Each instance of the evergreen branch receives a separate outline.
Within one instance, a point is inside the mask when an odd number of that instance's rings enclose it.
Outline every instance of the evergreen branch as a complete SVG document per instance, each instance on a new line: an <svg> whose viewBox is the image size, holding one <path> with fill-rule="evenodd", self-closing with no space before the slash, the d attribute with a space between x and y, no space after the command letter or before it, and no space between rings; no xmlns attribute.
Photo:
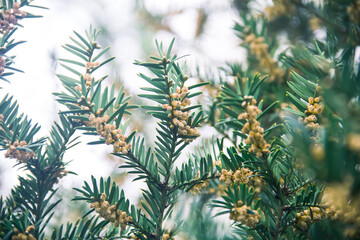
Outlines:
<svg viewBox="0 0 360 240"><path fill-rule="evenodd" d="M156 230L156 240L160 240L161 239L163 219L164 214L165 210L168 206L166 202L167 198L169 194L169 185L170 174L171 176L170 168L173 163L173 153L174 155L176 145L177 137L175 132L173 132L173 136L171 144L171 148L168 159L167 160L168 164L168 168L166 170L165 180L161 189L161 200L159 208L159 212L158 223Z"/></svg>
<svg viewBox="0 0 360 240"><path fill-rule="evenodd" d="M137 166L136 167L142 170L144 174L148 177L150 182L155 183L159 188L163 185L162 184L158 179L158 178L154 176L148 168L140 162L140 160L135 157L132 152L128 152L125 156L129 158L133 163L137 164ZM126 166L125 166L125 167L129 168Z"/></svg>
<svg viewBox="0 0 360 240"><path fill-rule="evenodd" d="M212 176L207 176L195 179L193 179L189 181L177 184L175 184L171 187L170 192L171 193L176 191L177 190L185 189L188 185L187 191L190 190L193 186L197 184L202 183L207 180L214 180L219 178L219 175L215 174L210 175Z"/></svg>
<svg viewBox="0 0 360 240"><path fill-rule="evenodd" d="M313 14L320 19L325 22L329 25L335 27L335 29L338 33L343 34L347 33L346 32L346 28L342 28L342 27L334 23L333 19L329 19L320 14L319 12L314 9L316 8L311 7L310 4L304 4L303 1L299 0L293 0L292 2L298 7L302 8L309 12L309 13Z"/></svg>
<svg viewBox="0 0 360 240"><path fill-rule="evenodd" d="M33 216L32 223L33 225L37 225L33 233L36 238L40 237L45 227L40 225L44 219L53 209L59 202L60 200L54 203L49 204L50 199L54 196L56 190L53 189L53 185L66 173L63 167L62 157L72 136L75 132L75 128L65 117L61 117L62 127L58 125L52 128L51 139L46 148L45 154L41 154L41 148L37 152L37 157L31 160L26 163L26 168L31 172L32 176L28 179L20 178L21 185L16 188L12 193L12 197L16 202L16 206L23 210L28 209ZM28 203L26 199L31 199L32 208L28 208ZM59 135L58 131L62 132L62 138L54 137ZM51 218L52 214L48 217Z"/></svg>
<svg viewBox="0 0 360 240"><path fill-rule="evenodd" d="M58 167L65 164L62 161L62 157L66 150L71 138L75 132L75 126L64 117L60 117L61 119L63 130L59 126L56 130L55 126L52 131L52 135L55 136L58 130L66 134L62 134L63 140L59 145L59 141L55 144L59 146L56 150L51 148L59 138L52 138L52 143L48 144L48 149L47 147L46 153L49 158L49 165L42 169L44 171L40 171L40 175L35 175L37 172L33 171L33 173L37 178L38 188L39 189L38 196L37 206L35 212L35 222L39 222L45 217L43 212L46 208L45 209L46 204L43 204L46 196L48 192L52 190L53 185L49 186L48 183L49 179L54 185L62 175L60 174L66 174L63 169ZM42 233L35 230L35 236L37 237ZM36 170L40 169L44 166L35 166ZM48 185L48 189L43 189L43 185L47 185ZM45 213L50 212L47 209ZM50 198L46 200L47 203L50 199ZM51 208L55 207L55 205L52 205ZM48 171L50 168L52 172Z"/></svg>

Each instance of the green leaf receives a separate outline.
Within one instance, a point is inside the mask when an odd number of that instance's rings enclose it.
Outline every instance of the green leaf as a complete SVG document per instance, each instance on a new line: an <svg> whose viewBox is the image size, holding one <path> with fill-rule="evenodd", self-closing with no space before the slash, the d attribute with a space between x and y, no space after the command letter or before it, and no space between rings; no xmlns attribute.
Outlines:
<svg viewBox="0 0 360 240"><path fill-rule="evenodd" d="M306 114L297 110L295 110L291 108L284 108L282 109L288 112L292 113L298 116L305 117L306 117Z"/></svg>
<svg viewBox="0 0 360 240"><path fill-rule="evenodd" d="M59 59L59 61L61 61L74 64L82 67L85 67L85 64L75 61L67 59Z"/></svg>
<svg viewBox="0 0 360 240"><path fill-rule="evenodd" d="M99 53L94 57L92 61L94 62L98 59L110 49L110 47L107 47L105 48Z"/></svg>
<svg viewBox="0 0 360 240"><path fill-rule="evenodd" d="M75 31L73 31L80 40L90 49L92 48L91 44L86 41L82 36Z"/></svg>
<svg viewBox="0 0 360 240"><path fill-rule="evenodd" d="M300 100L292 94L289 92L287 92L287 96L288 95L290 100L299 110L303 110L303 111L307 109L307 104Z"/></svg>
<svg viewBox="0 0 360 240"><path fill-rule="evenodd" d="M70 48L66 46L62 46L64 49L73 54L81 58L85 61L87 62L88 61L87 57Z"/></svg>
<svg viewBox="0 0 360 240"><path fill-rule="evenodd" d="M166 57L168 60L170 57L171 52L175 39L175 38L172 39L167 52Z"/></svg>
<svg viewBox="0 0 360 240"><path fill-rule="evenodd" d="M210 84L209 82L203 82L205 83L200 83L193 85L192 85L188 87L189 90L199 87L204 86Z"/></svg>
<svg viewBox="0 0 360 240"><path fill-rule="evenodd" d="M261 119L262 116L271 110L271 108L273 108L277 103L278 105L279 101L275 101L277 102L274 102L268 107L257 116L257 119Z"/></svg>
<svg viewBox="0 0 360 240"><path fill-rule="evenodd" d="M64 64L60 63L61 66L75 74L79 76L81 76L81 73L70 67Z"/></svg>
<svg viewBox="0 0 360 240"><path fill-rule="evenodd" d="M124 103L121 107L114 112L114 114L112 114L109 118L108 123L111 123L114 118L117 117L117 119L122 119L123 114L124 114L125 109L128 103ZM118 124L119 123L115 124L118 125Z"/></svg>

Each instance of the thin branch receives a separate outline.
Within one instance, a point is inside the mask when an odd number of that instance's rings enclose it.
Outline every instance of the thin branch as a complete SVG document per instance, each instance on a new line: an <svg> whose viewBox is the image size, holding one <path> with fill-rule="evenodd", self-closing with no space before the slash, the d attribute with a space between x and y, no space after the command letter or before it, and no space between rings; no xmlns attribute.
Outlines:
<svg viewBox="0 0 360 240"><path fill-rule="evenodd" d="M158 187L161 187L162 185L162 183L155 177L153 175L146 167L145 165L141 164L140 160L135 157L132 153L132 152L129 151L126 155L130 160L137 164L140 169L147 175L152 182L156 183Z"/></svg>

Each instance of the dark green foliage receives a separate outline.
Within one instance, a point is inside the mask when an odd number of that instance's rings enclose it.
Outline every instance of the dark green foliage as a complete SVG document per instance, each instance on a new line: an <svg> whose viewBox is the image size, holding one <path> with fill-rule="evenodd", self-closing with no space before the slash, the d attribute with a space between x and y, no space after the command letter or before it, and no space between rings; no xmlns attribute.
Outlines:
<svg viewBox="0 0 360 240"><path fill-rule="evenodd" d="M22 114L19 115L18 109L18 105L16 101L12 101L13 97L6 96L2 100L0 104L0 111L4 118L0 123L1 128L0 129L1 134L0 137L0 142L1 146L5 149L9 146L7 145L13 143L17 140L19 141L26 141L28 144L25 150L29 151L33 151L39 148L45 139L43 138L36 140L33 139L35 134L41 129L36 123L33 127L30 121L27 117Z"/></svg>

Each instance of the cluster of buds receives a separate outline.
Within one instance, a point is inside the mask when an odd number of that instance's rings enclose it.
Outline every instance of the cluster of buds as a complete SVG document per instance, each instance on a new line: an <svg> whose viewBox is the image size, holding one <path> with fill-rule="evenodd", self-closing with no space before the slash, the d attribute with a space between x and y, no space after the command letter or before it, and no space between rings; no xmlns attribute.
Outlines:
<svg viewBox="0 0 360 240"><path fill-rule="evenodd" d="M131 216L127 216L126 212L124 212L118 209L116 209L116 205L110 205L110 203L105 199L107 198L105 193L102 193L100 200L96 202L92 202L90 205L91 208L95 209L95 212L99 214L100 216L106 220L109 220L116 227L120 226L121 229L124 230L126 226L126 225L133 220Z"/></svg>
<svg viewBox="0 0 360 240"><path fill-rule="evenodd" d="M86 97L82 95L77 101L77 106L81 106L81 109L84 110L90 110L89 106L92 107L96 104L92 103L91 102L91 98L89 97L86 98ZM81 87L80 86L77 86L74 88L78 90L81 91ZM84 104L88 105L88 106L84 106L86 105Z"/></svg>
<svg viewBox="0 0 360 240"><path fill-rule="evenodd" d="M220 197L225 194L225 192L227 189L228 188L226 184L222 183L221 183L216 186L217 187L212 187L208 189L207 193L210 194L216 194L217 197Z"/></svg>
<svg viewBox="0 0 360 240"><path fill-rule="evenodd" d="M322 23L321 19L315 16L311 16L313 17L310 17L308 21L309 27L310 29L314 31L320 28L322 24Z"/></svg>
<svg viewBox="0 0 360 240"><path fill-rule="evenodd" d="M254 190L258 192L260 192L265 183L262 177L257 175L257 174L247 168L241 168L240 170L236 170L234 174L233 175L233 179L234 183L244 183L254 187L255 188Z"/></svg>
<svg viewBox="0 0 360 240"><path fill-rule="evenodd" d="M4 12L0 13L2 15L0 19L0 33L3 33L7 31L8 30L12 30L17 23L19 18L20 19L26 17L27 13L23 11L19 10L19 9L21 5L20 3L14 3L13 5L13 9L7 9L4 14Z"/></svg>
<svg viewBox="0 0 360 240"><path fill-rule="evenodd" d="M346 140L345 144L348 149L355 152L360 152L360 134L358 133L348 133L346 136Z"/></svg>
<svg viewBox="0 0 360 240"><path fill-rule="evenodd" d="M164 233L162 236L162 240L174 240L173 236L172 238L171 235L168 233Z"/></svg>
<svg viewBox="0 0 360 240"><path fill-rule="evenodd" d="M269 79L270 81L274 81L275 79L282 80L285 73L283 69L279 67L278 66L275 60L271 57L269 52L268 50L268 46L269 45L264 42L265 41L264 37L257 37L252 33L246 37L245 40L246 43L249 44L249 48L251 53L254 54L259 61L261 66L266 68L268 71L270 75Z"/></svg>
<svg viewBox="0 0 360 240"><path fill-rule="evenodd" d="M36 240L36 238L30 233L36 228L32 225L31 225L27 227L25 233L20 233L18 229L16 227L14 230L14 234L11 239L14 240Z"/></svg>
<svg viewBox="0 0 360 240"><path fill-rule="evenodd" d="M171 99L171 104L163 104L162 108L170 112L167 116L171 119L170 124L170 128L177 127L179 134L183 136L189 136L194 138L183 138L183 142L189 142L193 141L195 137L200 136L200 133L194 128L188 125L190 114L190 110L184 110L185 107L191 104L191 100L185 97L188 93L188 88L186 87L181 88L177 87L176 92L170 95Z"/></svg>
<svg viewBox="0 0 360 240"><path fill-rule="evenodd" d="M160 60L162 61L158 61L158 64L161 65L165 65L170 63L171 61L165 57L164 57Z"/></svg>
<svg viewBox="0 0 360 240"><path fill-rule="evenodd" d="M91 114L89 118L89 122L90 121L88 125L91 126L95 126L96 130L98 133L99 134L104 130L104 126L109 119L109 116L107 115L102 116L104 117L97 117L93 114Z"/></svg>
<svg viewBox="0 0 360 240"><path fill-rule="evenodd" d="M328 185L325 189L324 194L321 200L321 203L324 210L324 217L328 218L328 219L350 224L360 233L360 198L357 196L353 197L351 191L353 181L351 178L347 178L345 182L339 183L335 183Z"/></svg>
<svg viewBox="0 0 360 240"><path fill-rule="evenodd" d="M55 184L59 183L59 179L61 179L69 173L70 172L64 169L60 169L62 170L59 170L54 173L54 177L56 180L55 179Z"/></svg>
<svg viewBox="0 0 360 240"><path fill-rule="evenodd" d="M281 16L291 16L289 15L293 12L294 8L290 1L288 0L273 0L274 5L265 8L265 14L266 18L270 21L275 19Z"/></svg>
<svg viewBox="0 0 360 240"><path fill-rule="evenodd" d="M84 77L85 83L85 84L87 87L91 85L92 79L93 79L90 73L85 73Z"/></svg>
<svg viewBox="0 0 360 240"><path fill-rule="evenodd" d="M322 113L323 109L323 107L324 106L320 105L321 99L321 97L315 97L317 98L309 97L308 102L309 102L307 111L306 109L304 113L308 116L304 119L304 123L306 124L306 128L314 130L315 129L319 128L319 124L315 122L318 120L317 119L315 115L318 114L318 115Z"/></svg>
<svg viewBox="0 0 360 240"><path fill-rule="evenodd" d="M249 135L245 141L246 144L251 144L251 147L249 148L249 152L254 153L259 158L263 157L264 154L268 154L270 153L269 149L271 145L267 143L264 138L264 129L260 127L260 123L256 120L257 116L262 112L256 105L255 107L256 101L252 96L247 96L245 100L251 100L248 102L246 101L242 104L246 104L245 112L239 115L238 118L240 120L247 120L247 121L241 131L243 133Z"/></svg>
<svg viewBox="0 0 360 240"><path fill-rule="evenodd" d="M213 164L213 168L216 168L216 166L222 167L222 163L220 159L218 159L214 161Z"/></svg>
<svg viewBox="0 0 360 240"><path fill-rule="evenodd" d="M140 240L140 238L136 235L134 234L132 234L131 239L134 240ZM148 238L144 235L142 233L141 236L142 238L141 239L146 239Z"/></svg>
<svg viewBox="0 0 360 240"><path fill-rule="evenodd" d="M251 228L255 227L261 217L258 211L253 210L252 208L244 204L243 203L242 201L238 201L237 203L230 213L230 219L240 223L247 226Z"/></svg>
<svg viewBox="0 0 360 240"><path fill-rule="evenodd" d="M90 73L85 73L85 75L80 76L80 81L82 77L83 78L84 78L86 88L87 86L88 88L91 84L93 79ZM79 90L77 91L82 91L82 90L81 86L75 86L75 89Z"/></svg>
<svg viewBox="0 0 360 240"><path fill-rule="evenodd" d="M86 72L87 72L92 69L96 68L100 66L100 63L98 62L87 62L86 65Z"/></svg>
<svg viewBox="0 0 360 240"><path fill-rule="evenodd" d="M360 217L356 214L358 213L351 214L347 214L347 212L337 208L336 206L326 204L321 207L309 207L311 208L298 213L296 213L296 225L298 225L301 229L306 230L315 222L319 221L322 219L327 219L335 221L339 221L351 223L358 223L358 226L360 226ZM349 219L346 218L346 216L351 216Z"/></svg>
<svg viewBox="0 0 360 240"><path fill-rule="evenodd" d="M351 21L352 21L357 24L360 24L360 0L355 0L357 1L354 1L352 6L348 6L346 10L347 10L347 14L349 15Z"/></svg>
<svg viewBox="0 0 360 240"><path fill-rule="evenodd" d="M226 185L232 185L233 183L233 174L231 170L222 169L220 179L219 177L219 181L224 182L225 182Z"/></svg>
<svg viewBox="0 0 360 240"><path fill-rule="evenodd" d="M231 170L222 169L221 174L220 178L219 176L219 181L223 182L227 185L231 185L234 183L242 183L246 184L255 188L255 191L259 192L261 191L261 187L264 186L264 181L261 176L257 176L257 174L247 168L243 168L236 170L234 174Z"/></svg>
<svg viewBox="0 0 360 240"><path fill-rule="evenodd" d="M210 181L211 180L206 180L204 181L203 181L193 186L190 190L191 194L195 195L200 194L203 190L208 188Z"/></svg>
<svg viewBox="0 0 360 240"><path fill-rule="evenodd" d="M4 73L5 69L6 63L5 59L1 56L0 57L0 75L2 75Z"/></svg>
<svg viewBox="0 0 360 240"><path fill-rule="evenodd" d="M81 106L81 110L85 110L89 111L91 109L89 107L85 106Z"/></svg>
<svg viewBox="0 0 360 240"><path fill-rule="evenodd" d="M301 228L306 231L313 223L321 220L326 218L327 219L337 221L342 219L343 218L343 214L333 206L323 206L322 208L316 207L310 207L310 209L307 209L301 212L296 214L296 224Z"/></svg>
<svg viewBox="0 0 360 240"><path fill-rule="evenodd" d="M343 214L337 209L333 206L324 206L323 209L322 213L322 217L325 218L336 221L342 218L343 216Z"/></svg>
<svg viewBox="0 0 360 240"><path fill-rule="evenodd" d="M113 145L113 151L114 153L118 153L127 154L131 148L131 144L126 143L127 137L123 135L120 129L117 129L115 125L106 123L109 119L109 115L105 115L102 117L97 117L93 114L91 114L89 118L89 122L90 120L89 126L95 126L97 132L101 137L105 139L105 143L108 145Z"/></svg>
<svg viewBox="0 0 360 240"><path fill-rule="evenodd" d="M310 209L307 209L301 212L296 214L296 224L301 228L304 230L308 229L310 225L317 221L321 220L324 216L324 211L318 207L310 207Z"/></svg>
<svg viewBox="0 0 360 240"><path fill-rule="evenodd" d="M347 223L352 225L354 230L358 232L360 231L360 209L360 200L357 198L350 199L350 188L353 184L349 181L345 183L339 183L330 185L325 188L324 194L321 200L321 207L312 207L301 212L296 214L296 224L304 230L308 229L313 223L322 219L327 219L340 222Z"/></svg>
<svg viewBox="0 0 360 240"><path fill-rule="evenodd" d="M5 154L5 157L8 158L14 158L23 163L27 162L29 160L36 155L35 154L35 153L31 151L28 151L17 149L17 147L23 147L27 146L27 142L25 141L20 141L20 143L17 139L13 144L9 144L9 146ZM5 139L4 141L6 141Z"/></svg>
<svg viewBox="0 0 360 240"><path fill-rule="evenodd" d="M324 146L323 144L318 142L314 142L314 143L310 145L309 151L312 158L317 161L319 162L323 162L325 158L326 154L325 151ZM312 137L311 139L315 140L317 139Z"/></svg>
<svg viewBox="0 0 360 240"><path fill-rule="evenodd" d="M345 223L352 226L350 228L346 228L344 232L344 235L351 238L352 239L359 239L360 233L360 225L359 204L359 200L356 200L357 202L354 207L348 204L345 204L341 206L336 206L328 205L324 206L324 210L322 212L322 218L330 219L331 220L340 222Z"/></svg>
<svg viewBox="0 0 360 240"><path fill-rule="evenodd" d="M305 110L305 114L308 116L303 119L304 118L299 117L299 122L306 124L306 128L310 130L317 130L320 126L317 122L317 117L315 116L321 114L323 110L323 106L320 104L321 100L321 97L317 97L313 98L314 97L309 97L308 101L307 110Z"/></svg>

